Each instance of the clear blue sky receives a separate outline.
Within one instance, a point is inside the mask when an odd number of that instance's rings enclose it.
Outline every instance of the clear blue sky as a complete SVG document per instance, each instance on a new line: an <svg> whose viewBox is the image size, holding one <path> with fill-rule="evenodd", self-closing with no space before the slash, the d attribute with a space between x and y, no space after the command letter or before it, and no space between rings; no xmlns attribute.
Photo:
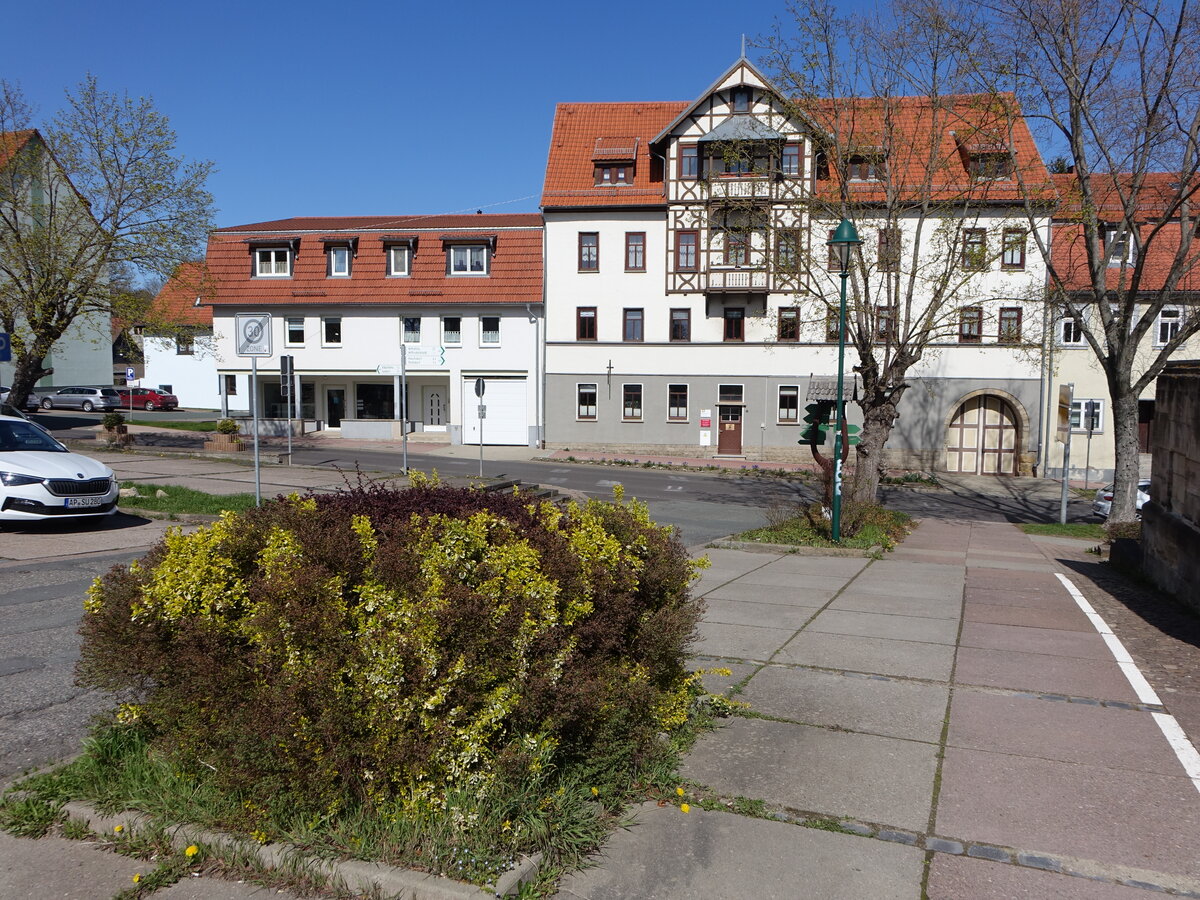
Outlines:
<svg viewBox="0 0 1200 900"><path fill-rule="evenodd" d="M207 4L41 0L7 8L0 77L17 82L46 119L61 105L62 91L92 72L103 89L150 96L172 122L182 154L214 161L218 170L209 183L218 209L216 224L226 226L298 215L419 214L462 211L525 212L537 210L555 102L566 101L693 100L739 56L741 35L764 35L785 11L783 3L673 2L486 2L430 3L394 2L245 4L216 0Z"/></svg>

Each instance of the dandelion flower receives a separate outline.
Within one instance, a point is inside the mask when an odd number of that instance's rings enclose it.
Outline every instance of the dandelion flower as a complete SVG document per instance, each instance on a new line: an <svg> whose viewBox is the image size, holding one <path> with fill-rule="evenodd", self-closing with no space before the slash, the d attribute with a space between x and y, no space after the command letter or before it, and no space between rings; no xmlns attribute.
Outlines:
<svg viewBox="0 0 1200 900"><path fill-rule="evenodd" d="M198 845L192 844L185 849L185 855L190 858L196 855L199 851Z"/></svg>
<svg viewBox="0 0 1200 900"><path fill-rule="evenodd" d="M138 884L142 879L142 875L140 872L133 874L132 879L133 883Z"/></svg>
<svg viewBox="0 0 1200 900"><path fill-rule="evenodd" d="M683 813L687 813L690 811L690 807L688 803L683 803L680 808Z"/></svg>
<svg viewBox="0 0 1200 900"><path fill-rule="evenodd" d="M680 786L676 788L676 794L679 796L684 796L685 790L684 792L684 787Z"/></svg>
<svg viewBox="0 0 1200 900"><path fill-rule="evenodd" d="M591 792L593 796L598 796L599 792L597 787L591 787Z"/></svg>
<svg viewBox="0 0 1200 900"><path fill-rule="evenodd" d="M119 824L114 827L114 833L121 834L124 830L124 825Z"/></svg>

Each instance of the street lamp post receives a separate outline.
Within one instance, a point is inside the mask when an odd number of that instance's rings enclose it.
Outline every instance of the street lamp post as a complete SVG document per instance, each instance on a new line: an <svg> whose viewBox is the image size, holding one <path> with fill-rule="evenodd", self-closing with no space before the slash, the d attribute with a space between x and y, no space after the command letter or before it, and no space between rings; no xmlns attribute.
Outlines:
<svg viewBox="0 0 1200 900"><path fill-rule="evenodd" d="M832 498L831 523L832 540L836 543L840 542L843 447L845 424L843 368L845 349L847 280L849 273L852 249L862 243L851 220L843 219L827 244L833 248L837 255L841 278L839 307L837 391L834 448L834 474Z"/></svg>

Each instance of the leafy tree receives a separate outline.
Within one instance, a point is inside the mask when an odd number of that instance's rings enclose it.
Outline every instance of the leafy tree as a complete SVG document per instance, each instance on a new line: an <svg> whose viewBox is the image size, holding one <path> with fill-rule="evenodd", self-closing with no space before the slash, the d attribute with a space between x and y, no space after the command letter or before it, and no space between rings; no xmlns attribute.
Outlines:
<svg viewBox="0 0 1200 900"><path fill-rule="evenodd" d="M11 402L21 403L39 379L53 372L44 362L54 345L72 325L96 316L134 321L145 306L145 292L137 290L140 279L169 276L180 262L197 257L212 219L212 198L205 186L213 164L186 160L176 152L176 134L151 100L103 91L90 75L66 96L65 106L42 131L33 128L33 114L17 86L0 81L0 325L11 337L14 369Z"/></svg>
<svg viewBox="0 0 1200 900"><path fill-rule="evenodd" d="M947 8L932 13L933 18L955 32L979 83L989 90L1014 90L1047 139L1068 150L1073 166L1060 177L1061 204L1052 247L1041 240L1038 246L1046 260L1056 315L1073 319L1102 368L1110 393L1116 472L1111 521L1132 521L1139 473L1138 398L1151 385L1170 357L1200 330L1200 295L1193 270L1197 259L1195 195L1200 183L1200 18L1194 1L1005 0L984 3L967 16ZM1180 311L1170 340L1155 340L1150 333L1167 307Z"/></svg>

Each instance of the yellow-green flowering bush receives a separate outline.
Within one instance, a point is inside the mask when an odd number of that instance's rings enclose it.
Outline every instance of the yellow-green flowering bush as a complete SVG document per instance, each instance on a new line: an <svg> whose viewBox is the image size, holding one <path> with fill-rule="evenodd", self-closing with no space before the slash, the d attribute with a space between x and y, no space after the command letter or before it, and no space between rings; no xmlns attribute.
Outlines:
<svg viewBox="0 0 1200 900"><path fill-rule="evenodd" d="M688 591L694 568L674 534L653 524L640 504L592 502L563 509L523 497L420 484L403 492L370 487L337 494L275 501L186 535L173 531L142 560L98 579L86 599L78 677L82 684L128 693L120 721L147 730L157 748L184 763L202 763L250 804L266 808L282 799L326 816L348 803L398 802L416 809L439 808L453 789L486 790L495 782L566 764L632 765L661 731L680 724L690 692L683 654L701 613Z"/></svg>

